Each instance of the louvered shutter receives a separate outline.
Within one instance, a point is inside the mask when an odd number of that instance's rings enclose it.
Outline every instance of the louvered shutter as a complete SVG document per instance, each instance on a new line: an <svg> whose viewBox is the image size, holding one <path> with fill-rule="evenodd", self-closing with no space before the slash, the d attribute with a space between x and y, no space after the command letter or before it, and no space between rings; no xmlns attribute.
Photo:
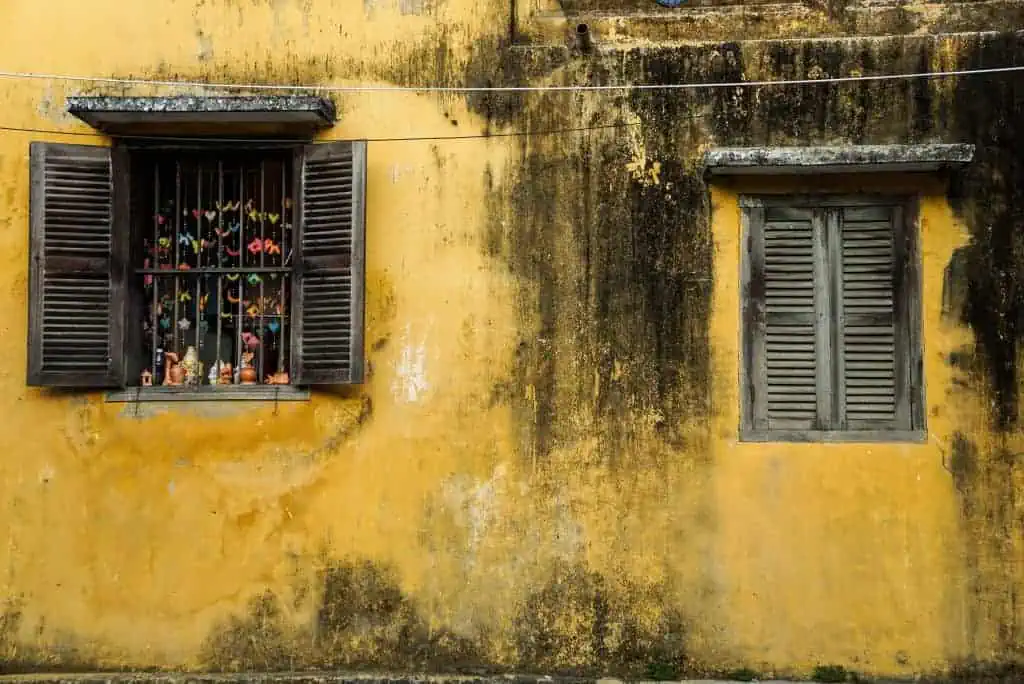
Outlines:
<svg viewBox="0 0 1024 684"><path fill-rule="evenodd" d="M125 237L114 233L114 178L110 148L42 143L32 143L30 150L31 195L30 206L28 384L33 386L112 387L124 385L123 315L124 311L124 266L121 249Z"/></svg>
<svg viewBox="0 0 1024 684"><path fill-rule="evenodd" d="M840 407L839 412L845 430L910 429L908 342L906 320L908 304L904 289L905 240L903 226L903 209L898 206L863 206L838 208L841 234L841 265L836 268L840 273L841 289L837 347Z"/></svg>
<svg viewBox="0 0 1024 684"><path fill-rule="evenodd" d="M295 267L293 281L292 376L297 384L347 384L363 382L363 342L366 144L362 141L309 145L297 154L295 164L297 195L300 199L296 224Z"/></svg>
<svg viewBox="0 0 1024 684"><path fill-rule="evenodd" d="M748 213L750 242L746 324L747 335L748 423L755 431L824 429L828 424L828 393L825 387L828 352L825 326L827 301L820 284L826 281L823 264L824 254L823 227L819 215L807 208L759 207Z"/></svg>

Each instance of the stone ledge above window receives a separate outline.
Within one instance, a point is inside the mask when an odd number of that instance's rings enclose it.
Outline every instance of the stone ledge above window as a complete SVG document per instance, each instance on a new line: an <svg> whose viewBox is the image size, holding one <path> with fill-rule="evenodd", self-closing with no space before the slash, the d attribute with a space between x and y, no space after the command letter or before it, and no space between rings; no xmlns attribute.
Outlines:
<svg viewBox="0 0 1024 684"><path fill-rule="evenodd" d="M68 112L94 128L110 135L249 135L293 137L299 139L312 137L317 131L332 126L336 120L336 110L332 100L311 96L198 97L177 96L173 97L70 97L67 102Z"/></svg>
<svg viewBox="0 0 1024 684"><path fill-rule="evenodd" d="M962 166L972 161L975 147L968 144L917 144L913 145L859 145L837 146L722 148L712 149L706 153L704 162L707 172L714 175L751 175L883 172L911 172L934 171Z"/></svg>

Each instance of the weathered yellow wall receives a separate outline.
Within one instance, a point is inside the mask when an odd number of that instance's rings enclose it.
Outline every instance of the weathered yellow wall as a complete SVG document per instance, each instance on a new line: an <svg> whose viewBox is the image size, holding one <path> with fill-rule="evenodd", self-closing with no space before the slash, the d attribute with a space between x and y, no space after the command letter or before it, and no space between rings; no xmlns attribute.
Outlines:
<svg viewBox="0 0 1024 684"><path fill-rule="evenodd" d="M369 152L366 340L371 374L365 386L315 394L307 404L105 404L102 395L46 392L25 387L28 146L32 139L105 145L104 139L0 131L0 601L0 667L306 668L364 666L453 668L465 664L550 671L724 669L740 666L799 673L823 663L890 675L945 668L967 656L1000 656L997 631L1014 615L977 615L968 606L1008 595L1006 556L969 548L992 531L976 510L977 531L966 530L950 463L957 433L983 451L992 446L985 388L964 388L947 357L972 342L966 327L939 319L943 268L968 234L947 203L943 182L906 177L865 180L874 189L901 186L921 192L928 439L924 445L750 445L737 443L739 191L766 188L711 187L712 285L707 340L711 353L710 410L666 426L666 414L625 389L647 377L628 351L648 348L645 329L611 332L626 343L595 360L577 353L593 326L581 308L545 322L544 288L523 275L525 262L550 263L549 284L563 294L584 281L583 300L594 299L604 264L581 259L579 195L605 187L578 155L624 139L625 159L606 162L658 193L659 171L681 151L658 147L636 130L576 138L371 142ZM0 34L0 67L8 70L239 82L462 82L499 70L497 43L507 29L507 3L472 0L151 0L145 3L6 0ZM475 134L495 127L472 97L374 93L336 95L341 120L327 138L392 138ZM170 94L177 89L0 79L0 126L86 132L64 113L64 97L82 93ZM525 106L537 128L561 128L564 112L599 112L607 98L569 107L556 100L532 100ZM519 168L538 155L549 162L564 184L518 183ZM522 366L552 363L551 387ZM971 501L983 500L986 484L972 479ZM551 215L519 215L522 206L550 209ZM545 226L526 240L524 224ZM557 413L545 440L536 434ZM620 210L601 204L592 216Z"/></svg>
<svg viewBox="0 0 1024 684"><path fill-rule="evenodd" d="M954 432L971 423L984 430L979 401L956 390L947 358L970 338L965 327L942 320L941 309L944 271L955 249L966 243L967 232L949 209L943 184L930 177L896 176L857 180L828 178L712 188L717 282L713 320L716 414L716 499L725 509L716 547L725 563L722 580L733 636L748 658L812 667L816 662L856 663L869 671L900 669L909 663L916 669L941 669L944 661L963 656L965 581L959 550L962 546L957 500L946 460ZM737 192L920 192L920 240L928 439L924 444L759 444L738 442L741 225Z"/></svg>

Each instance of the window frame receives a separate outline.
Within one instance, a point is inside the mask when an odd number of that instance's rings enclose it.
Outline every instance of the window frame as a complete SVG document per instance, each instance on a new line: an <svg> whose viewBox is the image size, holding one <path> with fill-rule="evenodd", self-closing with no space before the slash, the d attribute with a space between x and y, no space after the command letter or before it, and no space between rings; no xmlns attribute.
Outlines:
<svg viewBox="0 0 1024 684"><path fill-rule="evenodd" d="M329 140L243 141L212 137L207 140L135 139L113 137L110 145L72 145L36 140L31 145L32 196L31 201L29 267L30 275L27 385L41 387L77 387L83 389L106 389L107 402L240 400L308 400L311 386L364 383L366 182L367 141L356 139ZM134 161L141 154L156 152L172 154L194 152L230 154L279 153L292 155L293 190L296 201L296 241L292 266L292 348L290 385L138 387L130 384L131 361L125 351L137 342L135 272L139 266L132 257L138 235L132 223L135 184ZM110 305L108 370L103 373L48 374L42 366L43 284L45 278L43 241L48 219L43 219L49 181L44 180L50 159L67 154L108 159L110 198L109 220L111 253L108 262ZM300 321L313 326L318 341L314 341L310 359L299 358L302 332L295 329ZM350 184L346 201L317 189L309 196L304 190L308 179L315 187L338 187L339 179ZM323 345L323 334L335 331L346 335L348 352L339 359L334 350L340 344ZM323 255L323 245L341 239L336 231L346 231L350 252ZM324 323L324 305L344 307L347 323ZM347 284L344 297L335 290L326 295L323 283L337 279L341 268ZM327 206L339 206L345 221L323 218ZM307 203L316 211L309 235L303 216ZM307 296L313 299L307 322L302 304ZM311 370L304 367L304 360L318 364ZM305 247L318 251L303 257Z"/></svg>
<svg viewBox="0 0 1024 684"><path fill-rule="evenodd" d="M922 363L923 357L921 295L919 197L915 195L874 193L844 194L805 194L742 195L739 201L741 216L741 267L739 350L740 422L739 439L744 442L895 442L918 443L926 440L925 391ZM750 292L753 281L753 211L776 207L822 210L880 205L899 208L904 249L897 266L902 272L901 316L895 321L906 360L904 366L896 370L906 374L901 393L896 396L897 411L902 402L908 415L909 428L845 430L791 429L762 428L755 425L755 385L753 363L753 346L756 342L755 307ZM826 373L833 374L836 366L831 360L838 337L833 329L829 337ZM833 278L822 289L822 296L832 301L839 294ZM831 317L825 324L835 329L838 319ZM835 251L830 249L827 264L834 264ZM829 265L829 274L835 268Z"/></svg>

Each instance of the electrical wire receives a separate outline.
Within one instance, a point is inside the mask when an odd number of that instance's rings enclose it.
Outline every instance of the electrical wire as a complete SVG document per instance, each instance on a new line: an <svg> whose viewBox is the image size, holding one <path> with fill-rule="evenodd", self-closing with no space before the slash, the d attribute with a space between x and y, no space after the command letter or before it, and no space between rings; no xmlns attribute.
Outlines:
<svg viewBox="0 0 1024 684"><path fill-rule="evenodd" d="M369 142L402 142L425 141L469 140L493 138L542 136L610 129L619 129L640 126L643 122L637 121L593 126L543 130L537 131L519 131L443 136L373 137L360 139ZM240 138L206 137L188 137L157 135L117 135L111 136L121 140L141 140L177 143L237 143L294 144L301 141L296 139ZM53 129L7 126L0 125L0 132L14 132L79 137L105 137L103 132L62 131ZM704 114L690 115L688 119L704 118Z"/></svg>
<svg viewBox="0 0 1024 684"><path fill-rule="evenodd" d="M139 79L7 71L0 71L0 78L7 79L60 81L135 86L197 88L230 90L361 93L375 92L434 93L506 93L677 90L829 84L928 78L940 78L1008 73L1024 71L1024 65L955 70L794 79L660 84L552 85L524 86L411 86L389 85L305 85L286 84L225 83L193 81Z"/></svg>

